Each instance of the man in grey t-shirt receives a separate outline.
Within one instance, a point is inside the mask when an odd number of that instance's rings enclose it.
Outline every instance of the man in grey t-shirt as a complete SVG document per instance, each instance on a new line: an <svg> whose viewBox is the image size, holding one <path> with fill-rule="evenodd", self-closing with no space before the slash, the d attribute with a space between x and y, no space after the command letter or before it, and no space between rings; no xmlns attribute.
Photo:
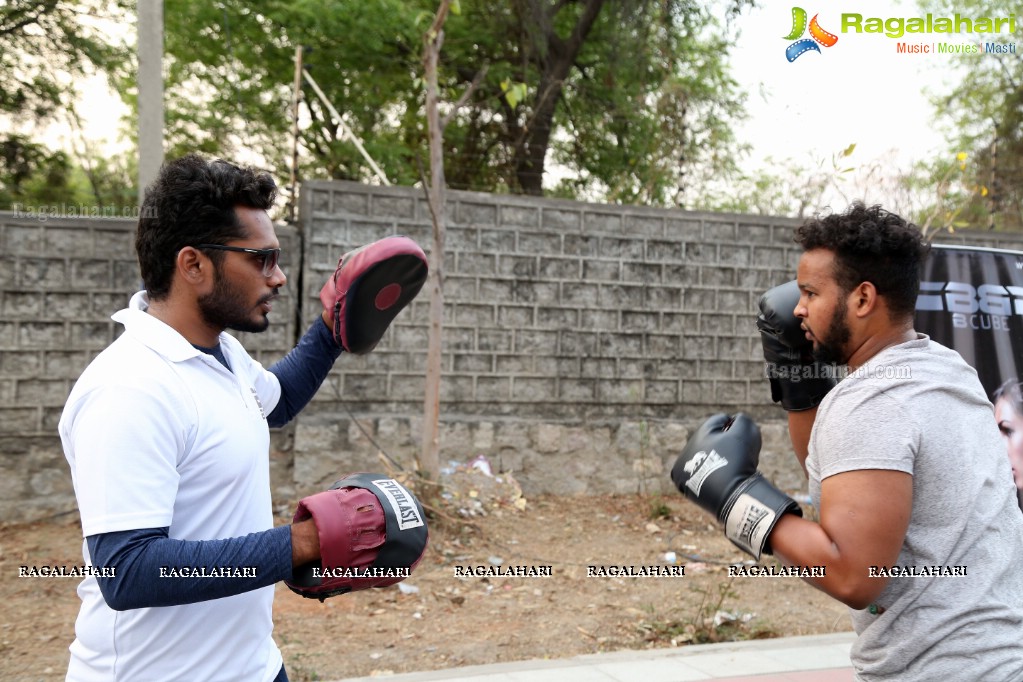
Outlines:
<svg viewBox="0 0 1023 682"><path fill-rule="evenodd" d="M926 251L918 229L883 209L855 204L847 212L809 221L797 230L796 240L804 247L797 274L799 298L794 310L776 310L777 315L794 315L812 346L814 360L848 365L849 374L833 388L824 380L788 390L819 392L801 404L786 404L794 447L808 474L812 499L820 514L819 524L786 513L770 533L770 545L781 560L794 565L827 565L826 577L809 579L815 586L850 606L857 637L851 657L860 680L1023 680L1023 516L1016 505L1013 482L990 404L974 370L955 352L914 331L913 317L919 284L919 264Z"/></svg>
<svg viewBox="0 0 1023 682"><path fill-rule="evenodd" d="M796 281L774 288L761 297L759 322L773 397L787 410L794 449L807 474L820 521L803 519L798 505L756 471L761 441L758 428L747 415L711 417L691 436L671 472L679 491L717 516L730 540L757 558L771 552L790 566L825 568L807 573L809 583L851 607L857 638L851 656L858 680L912 682L989 680L1023 682L1023 516L1017 506L1011 472L989 403L974 370L957 354L913 330L921 258L927 253L919 229L884 209L854 204L847 212L809 221L796 231L803 250ZM849 375L836 383L831 364L848 366Z"/></svg>
<svg viewBox="0 0 1023 682"><path fill-rule="evenodd" d="M868 567L868 578L881 583L867 594L874 595L866 609L852 610L853 625L859 636L853 648L853 659L864 679L981 679L1021 679L1023 670L1023 520L1006 479L1002 442L991 422L991 409L975 373L958 354L920 335L916 339L888 347L866 361L826 396L818 409L806 461L812 499L822 511L828 504L822 492L827 484L842 485L841 475L848 472L902 472L911 478L910 497L883 502L877 516L884 523L889 505L893 512L910 503L909 519L896 560L887 566ZM771 537L778 552L786 557L777 537ZM862 608L863 602L846 602Z"/></svg>

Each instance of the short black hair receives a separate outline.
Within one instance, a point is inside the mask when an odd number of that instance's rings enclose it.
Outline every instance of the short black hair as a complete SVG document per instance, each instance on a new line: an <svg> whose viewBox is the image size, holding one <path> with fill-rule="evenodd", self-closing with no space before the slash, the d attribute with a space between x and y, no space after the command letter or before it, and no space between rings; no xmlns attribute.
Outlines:
<svg viewBox="0 0 1023 682"><path fill-rule="evenodd" d="M797 229L795 239L806 251L823 248L835 253L835 279L845 294L863 282L870 282L887 301L889 310L893 318L913 315L919 290L921 263L929 250L920 229L899 216L876 205L868 207L857 201L845 213L812 218Z"/></svg>
<svg viewBox="0 0 1023 682"><path fill-rule="evenodd" d="M163 165L156 179L146 190L140 213L135 242L143 283L151 300L158 300L169 295L178 252L184 247L205 243L221 244L244 236L235 211L236 206L268 210L274 205L277 189L275 182L268 173L250 168L244 168L220 159L208 161L194 152ZM212 250L208 255L218 264L224 253Z"/></svg>

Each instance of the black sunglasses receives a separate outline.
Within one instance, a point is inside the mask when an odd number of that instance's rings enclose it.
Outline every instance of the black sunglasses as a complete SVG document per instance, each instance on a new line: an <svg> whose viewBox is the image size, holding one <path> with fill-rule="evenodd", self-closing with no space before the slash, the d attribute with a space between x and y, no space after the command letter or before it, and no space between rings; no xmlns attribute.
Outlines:
<svg viewBox="0 0 1023 682"><path fill-rule="evenodd" d="M193 248L202 249L209 249L231 251L251 254L262 259L262 273L264 277L270 277L273 273L279 262L281 248L261 249L257 249L215 244L198 244Z"/></svg>

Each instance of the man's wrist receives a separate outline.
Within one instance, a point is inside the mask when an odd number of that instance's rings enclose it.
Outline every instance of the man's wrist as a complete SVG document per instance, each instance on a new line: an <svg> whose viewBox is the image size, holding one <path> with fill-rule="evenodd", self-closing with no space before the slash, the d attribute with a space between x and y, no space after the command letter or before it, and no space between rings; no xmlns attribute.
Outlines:
<svg viewBox="0 0 1023 682"><path fill-rule="evenodd" d="M292 565L296 567L316 560L320 558L320 552L318 532L315 523L311 518L291 525L292 559Z"/></svg>

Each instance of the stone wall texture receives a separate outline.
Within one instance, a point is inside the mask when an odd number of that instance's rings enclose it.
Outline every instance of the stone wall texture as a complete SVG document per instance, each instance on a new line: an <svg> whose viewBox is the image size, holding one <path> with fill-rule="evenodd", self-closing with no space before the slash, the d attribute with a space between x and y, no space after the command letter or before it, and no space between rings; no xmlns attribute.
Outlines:
<svg viewBox="0 0 1023 682"><path fill-rule="evenodd" d="M461 463L483 453L497 470L512 471L526 493L671 492L667 472L691 430L712 412L744 410L760 420L764 436L762 469L783 488L799 490L806 486L788 444L784 415L769 399L754 322L757 298L766 289L793 277L800 250L792 241L794 220L759 216L702 213L450 191L444 262L444 339L441 422L443 463ZM140 285L133 247L134 220L36 217L0 212L0 521L30 519L75 508L71 479L55 429L69 389L86 364L120 332L110 317ZM425 292L398 317L377 349L365 356L342 356L314 400L292 425L274 432L271 465L275 496L280 501L312 492L350 470L380 470L385 456L410 469L419 455L429 307ZM278 227L288 281L267 333L241 336L249 351L266 365L281 357L319 313L318 291L343 252L389 234L408 234L430 252L431 216L422 189L311 181L302 187L299 225ZM1021 250L1023 235L961 231L936 241Z"/></svg>

